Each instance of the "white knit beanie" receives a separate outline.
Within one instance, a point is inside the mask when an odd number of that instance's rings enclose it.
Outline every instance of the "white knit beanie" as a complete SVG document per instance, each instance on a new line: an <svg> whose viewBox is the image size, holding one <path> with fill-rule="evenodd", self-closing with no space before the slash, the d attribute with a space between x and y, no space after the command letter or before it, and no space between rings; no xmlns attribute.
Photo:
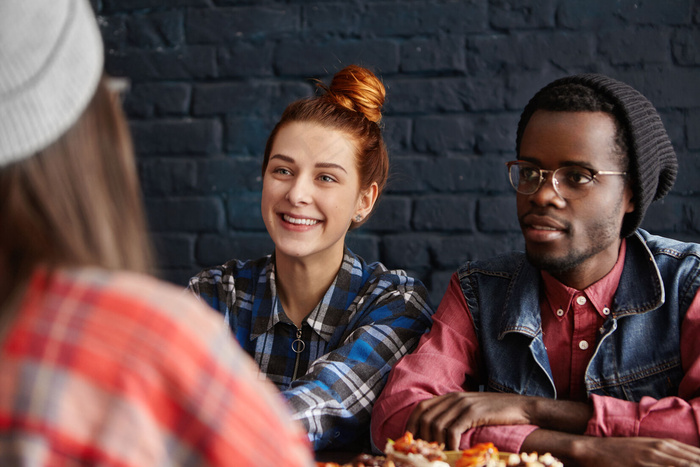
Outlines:
<svg viewBox="0 0 700 467"><path fill-rule="evenodd" d="M93 96L103 71L103 47L99 30L89 0L0 0L0 167L28 158L54 142L78 120Z"/></svg>

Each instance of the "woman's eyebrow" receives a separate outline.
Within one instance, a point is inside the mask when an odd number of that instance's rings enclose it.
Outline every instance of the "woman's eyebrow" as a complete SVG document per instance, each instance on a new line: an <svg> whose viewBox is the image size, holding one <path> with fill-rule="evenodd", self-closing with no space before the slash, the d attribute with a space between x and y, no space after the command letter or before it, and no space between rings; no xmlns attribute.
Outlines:
<svg viewBox="0 0 700 467"><path fill-rule="evenodd" d="M269 160L278 159L280 159L284 161L289 163L293 163L295 162L293 158L292 157L281 154L274 154L276 155L272 155Z"/></svg>
<svg viewBox="0 0 700 467"><path fill-rule="evenodd" d="M336 168L341 170L346 173L348 172L340 165L335 163L327 162L320 162L315 165L318 168L322 168L329 169Z"/></svg>

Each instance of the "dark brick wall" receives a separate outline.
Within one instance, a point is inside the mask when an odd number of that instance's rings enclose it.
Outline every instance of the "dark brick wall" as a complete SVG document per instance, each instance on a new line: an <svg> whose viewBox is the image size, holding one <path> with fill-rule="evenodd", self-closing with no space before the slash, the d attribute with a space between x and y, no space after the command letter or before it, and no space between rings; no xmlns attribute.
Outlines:
<svg viewBox="0 0 700 467"><path fill-rule="evenodd" d="M388 89L384 128L392 163L390 184L371 222L348 237L350 246L368 260L380 260L389 266L404 268L424 279L438 301L453 270L466 259L483 258L522 245L515 217L514 198L505 176L504 162L513 158L515 128L520 111L535 91L553 79L576 72L599 71L633 84L659 108L679 156L681 171L673 193L649 210L644 226L653 231L686 240L700 240L700 0L461 0L318 0L314 1L160 0L93 0L106 42L108 73L131 78L131 89L124 101L134 135L153 236L158 248L164 277L182 285L198 269L235 257L257 257L272 250L259 213L261 153L268 133L288 102L313 93L310 78L327 79L346 64L359 63L381 75Z"/></svg>

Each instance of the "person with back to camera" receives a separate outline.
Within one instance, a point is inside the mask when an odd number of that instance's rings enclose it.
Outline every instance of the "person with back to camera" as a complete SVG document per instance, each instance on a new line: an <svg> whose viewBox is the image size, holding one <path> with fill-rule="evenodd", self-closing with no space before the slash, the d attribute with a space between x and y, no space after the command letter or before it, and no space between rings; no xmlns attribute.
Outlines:
<svg viewBox="0 0 700 467"><path fill-rule="evenodd" d="M380 263L367 263L344 246L346 233L366 221L386 183L389 163L379 124L386 89L376 76L366 68L350 65L337 73L323 94L289 104L268 139L263 160L262 217L275 246L273 254L256 260L234 260L201 272L190 280L189 288L224 316L239 343L257 361L262 374L274 382L286 398L296 419L302 421L316 450L327 448L369 446L369 418L375 400L384 385L391 366L414 347L431 323L432 312L424 285L401 270L388 270Z"/></svg>
<svg viewBox="0 0 700 467"><path fill-rule="evenodd" d="M255 364L231 339L217 314L190 296L145 274L151 269L151 255L129 133L116 96L108 88L108 78L103 75L103 44L88 0L3 0L0 4L0 276L0 465L36 466L93 465L126 467L163 466L313 466L312 449L301 426L293 421L274 385L258 380Z"/></svg>
<svg viewBox="0 0 700 467"><path fill-rule="evenodd" d="M406 357L395 367L373 413L372 432L377 445L408 430L425 439L446 443L449 449L465 448L476 443L493 441L500 450L550 452L570 465L698 465L700 461L700 344L700 245L656 236L638 228L650 203L669 192L677 174L676 156L657 111L645 97L628 85L602 75L586 74L559 79L540 90L530 101L521 116L516 137L517 160L507 164L510 181L516 192L517 212L527 251L464 264L455 274L434 318L434 325L413 354Z"/></svg>

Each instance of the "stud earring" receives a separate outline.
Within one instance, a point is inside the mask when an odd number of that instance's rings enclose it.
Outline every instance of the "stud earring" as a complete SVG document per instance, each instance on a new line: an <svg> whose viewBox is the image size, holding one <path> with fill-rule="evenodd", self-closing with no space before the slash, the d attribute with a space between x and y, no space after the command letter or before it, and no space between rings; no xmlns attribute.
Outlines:
<svg viewBox="0 0 700 467"><path fill-rule="evenodd" d="M360 215L356 215L358 216L355 216L354 220L356 221L354 222L359 222L364 218Z"/></svg>

